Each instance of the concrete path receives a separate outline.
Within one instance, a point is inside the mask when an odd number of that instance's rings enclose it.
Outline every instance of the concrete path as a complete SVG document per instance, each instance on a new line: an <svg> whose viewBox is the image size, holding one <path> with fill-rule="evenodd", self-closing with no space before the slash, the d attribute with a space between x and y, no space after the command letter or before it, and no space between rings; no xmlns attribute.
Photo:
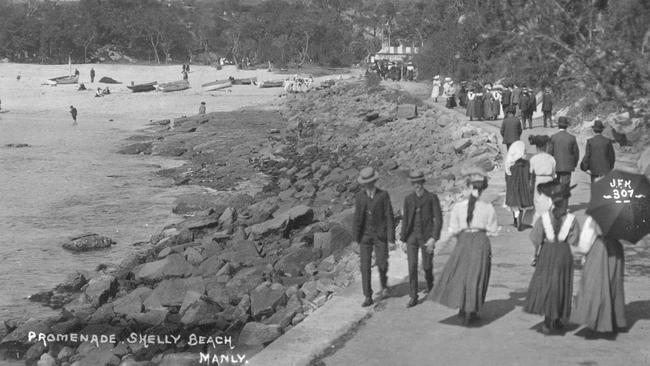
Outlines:
<svg viewBox="0 0 650 366"><path fill-rule="evenodd" d="M505 183L502 169L492 173L489 187L483 197L496 206L502 231L500 235L491 239L493 253L491 278L485 306L480 323L468 328L462 326L456 316L457 310L447 308L437 303L426 301L411 309L405 307L408 299L406 283L395 286L395 296L382 302L363 323L328 349L319 359L312 361L312 365L557 365L650 365L650 279L647 275L650 264L647 252L638 247L626 246L627 271L625 281L628 322L631 326L629 332L598 339L586 339L584 329L571 329L563 335L545 336L537 332L543 318L522 312L522 308L533 269L530 265L533 249L528 236L530 229L520 233L512 228L512 215L502 207L505 192ZM580 171L573 175L573 183L579 185L572 192L569 209L577 215L580 222L584 222L584 210L589 199L589 177ZM435 270L438 275L453 248L437 248ZM498 133L499 121L473 122ZM550 134L556 131L539 127L532 130L532 134ZM526 130L522 139L526 142L531 130ZM576 271L575 279L576 289L581 273ZM584 141L579 141L580 147L584 154ZM536 126L541 125L541 121L536 121ZM438 104L433 108L444 108Z"/></svg>

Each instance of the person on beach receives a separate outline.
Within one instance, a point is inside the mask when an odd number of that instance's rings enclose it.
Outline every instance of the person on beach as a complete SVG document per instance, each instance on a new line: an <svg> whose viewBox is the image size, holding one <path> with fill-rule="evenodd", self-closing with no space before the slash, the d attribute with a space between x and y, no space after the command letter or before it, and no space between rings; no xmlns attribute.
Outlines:
<svg viewBox="0 0 650 366"><path fill-rule="evenodd" d="M569 121L567 117L563 116L558 118L558 126L560 131L552 136L548 148L548 152L555 158L556 164L556 174L558 179L567 189L571 184L571 176L578 164L579 158L579 148L575 137L566 131L569 125ZM568 198L566 204L568 207Z"/></svg>
<svg viewBox="0 0 650 366"><path fill-rule="evenodd" d="M95 72L94 68L91 68L90 73L91 83L94 83L95 73Z"/></svg>
<svg viewBox="0 0 650 366"><path fill-rule="evenodd" d="M206 114L206 104L203 100L199 108L199 114L201 115Z"/></svg>
<svg viewBox="0 0 650 366"><path fill-rule="evenodd" d="M77 109L73 106L71 104L70 109L70 113L72 117L73 121L73 125L77 125Z"/></svg>
<svg viewBox="0 0 650 366"><path fill-rule="evenodd" d="M20 71L16 77L16 80L19 81L20 81L21 77L21 73Z"/></svg>
<svg viewBox="0 0 650 366"><path fill-rule="evenodd" d="M515 117L513 112L510 108L506 113L506 116L502 122L501 126L500 131L502 138L507 150L509 150L511 145L515 142L520 140L522 132L522 128L519 119Z"/></svg>
<svg viewBox="0 0 650 366"><path fill-rule="evenodd" d="M77 69L75 69L74 75L77 76L81 75L80 74L79 70Z"/></svg>
<svg viewBox="0 0 650 366"><path fill-rule="evenodd" d="M580 226L574 215L568 212L563 202L567 200L570 193L568 188L559 181L555 180L550 182L540 184L538 188L541 193L551 198L553 205L551 211L546 212L536 221L530 234L530 238L538 254L533 275L531 279L524 311L533 314L545 316L541 331L544 335L562 329L571 314L571 306L573 286L573 257L571 247L575 247L578 243L580 231Z"/></svg>
<svg viewBox="0 0 650 366"><path fill-rule="evenodd" d="M580 237L575 253L586 255L578 291L574 307L570 318L572 323L580 324L595 332L617 332L625 329L627 325L625 314L624 275L624 252L621 243L617 240L608 238L591 216L587 216Z"/></svg>
<svg viewBox="0 0 650 366"><path fill-rule="evenodd" d="M183 77L183 80L188 80L188 73L187 71L183 71L182 73Z"/></svg>
<svg viewBox="0 0 650 366"><path fill-rule="evenodd" d="M393 211L389 195L386 191L376 188L375 183L380 177L373 167L366 167L361 170L357 180L362 188L355 198L355 209L353 223L353 247L358 244L360 249L360 262L363 293L365 299L361 307L367 307L373 304L371 281L371 266L373 249L375 253L375 261L379 271L380 282L382 289L380 295L380 299L388 297L389 293L387 281L388 261L388 246L394 246L395 238L395 228Z"/></svg>
<svg viewBox="0 0 650 366"><path fill-rule="evenodd" d="M427 285L427 292L431 291L434 283L433 268L433 252L426 249L431 247L440 237L443 219L442 211L437 195L428 191L424 187L425 177L422 171L412 171L409 175L409 179L414 189L413 193L405 197L403 209L403 222L401 227L400 240L406 243L407 247L408 268L409 274L409 291L410 299L407 305L408 309L418 304L418 251L422 252L422 264Z"/></svg>
<svg viewBox="0 0 650 366"><path fill-rule="evenodd" d="M457 237L457 243L444 268L439 280L430 294L429 298L451 308L459 308L458 316L462 319L463 324L467 325L473 321L479 319L478 315L484 303L488 287L491 269L491 246L488 235L496 235L499 229L495 209L491 204L479 200L481 193L488 187L488 178L486 173L477 167L464 171L468 190L468 199L455 204L451 209L449 229L437 243L444 243L453 237ZM433 245L429 245L429 250L433 250Z"/></svg>
<svg viewBox="0 0 650 366"><path fill-rule="evenodd" d="M602 135L604 128L602 121L596 119L592 127L595 136L587 140L585 154L580 164L580 169L590 174L592 183L598 178L603 176L610 172L614 167L615 161L615 152L613 146L612 141Z"/></svg>
<svg viewBox="0 0 650 366"><path fill-rule="evenodd" d="M530 209L533 205L533 196L531 191L530 166L529 162L525 158L525 143L522 141L517 141L512 144L508 150L504 165L506 177L506 194L505 203L510 209L513 215L514 226L520 231L524 230L523 218L526 210Z"/></svg>
<svg viewBox="0 0 650 366"><path fill-rule="evenodd" d="M533 222L534 224L541 215L550 210L552 203L550 198L540 193L538 188L540 184L549 182L555 179L556 175L555 172L556 162L553 156L546 152L550 138L545 135L529 135L529 143L536 147L537 152L530 160L530 172L533 183L533 201L534 209Z"/></svg>

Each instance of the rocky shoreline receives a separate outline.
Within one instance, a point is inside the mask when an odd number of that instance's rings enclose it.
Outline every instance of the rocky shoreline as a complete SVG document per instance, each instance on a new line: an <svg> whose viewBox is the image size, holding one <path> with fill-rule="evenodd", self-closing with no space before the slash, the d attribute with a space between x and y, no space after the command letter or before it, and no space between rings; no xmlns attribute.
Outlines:
<svg viewBox="0 0 650 366"><path fill-rule="evenodd" d="M197 365L200 352L244 355L248 358L302 320L353 281L358 270L358 248L351 247L351 216L358 171L365 165L373 165L383 174L380 184L388 189L403 186L409 168L425 169L446 211L459 196L464 182L455 179L464 164L478 164L491 171L496 165L500 154L496 136L481 131L443 110L430 109L405 93L357 82L339 82L324 90L288 95L280 110L248 110L192 116L154 122L119 151L126 154L154 154L187 160L183 166L159 172L179 185L190 184L206 187L206 194L181 197L173 212L186 215L184 221L167 227L145 243L136 243L138 250L118 264L100 265L95 271L77 272L53 290L35 295L32 299L62 311L58 316L24 322L7 321L0 348L6 356L23 358L27 364L58 365ZM114 341L40 342L29 334L114 335ZM153 336L152 342L129 341L133 334ZM192 336L212 341L191 342ZM395 204L402 198L394 194Z"/></svg>

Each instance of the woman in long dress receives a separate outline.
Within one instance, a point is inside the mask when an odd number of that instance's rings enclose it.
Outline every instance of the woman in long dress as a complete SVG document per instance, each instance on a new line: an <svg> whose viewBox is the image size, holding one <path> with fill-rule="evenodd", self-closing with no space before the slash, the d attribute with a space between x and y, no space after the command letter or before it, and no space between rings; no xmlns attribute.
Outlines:
<svg viewBox="0 0 650 366"><path fill-rule="evenodd" d="M467 92L467 99L466 114L470 121L472 121L476 118L475 101L475 94L473 89Z"/></svg>
<svg viewBox="0 0 650 366"><path fill-rule="evenodd" d="M530 238L539 253L534 272L529 286L527 300L524 308L525 312L545 316L541 332L547 335L555 330L561 329L571 314L571 307L573 284L573 259L571 246L575 247L578 243L580 230L579 224L574 215L566 211L566 205L562 204L570 195L568 190L556 180L538 186L542 193L550 197L553 201L553 209L545 213L536 221L530 234Z"/></svg>
<svg viewBox="0 0 650 366"><path fill-rule="evenodd" d="M501 90L500 88L493 88L492 95L493 102L492 109L495 121L500 116L501 112L501 101L502 97Z"/></svg>
<svg viewBox="0 0 650 366"><path fill-rule="evenodd" d="M437 102L437 99L440 94L441 83L439 74L433 77L433 85L432 89L431 98L434 99L434 102Z"/></svg>
<svg viewBox="0 0 650 366"><path fill-rule="evenodd" d="M575 252L581 254L586 254L586 260L584 264L577 297L570 322L583 325L596 332L616 332L627 327L625 314L624 277L624 252L621 243L617 240L606 237L591 216L587 216L580 237L579 244Z"/></svg>
<svg viewBox="0 0 650 366"><path fill-rule="evenodd" d="M490 120L494 118L494 114L492 109L493 103L492 94L490 85L486 85L483 94L483 110L484 110L483 114L485 118L485 119Z"/></svg>
<svg viewBox="0 0 650 366"><path fill-rule="evenodd" d="M475 94L474 113L476 120L480 121L484 119L483 96L482 89L478 86Z"/></svg>
<svg viewBox="0 0 650 366"><path fill-rule="evenodd" d="M464 324L468 324L472 321L478 319L478 315L484 303L488 287L491 267L491 247L488 235L495 235L498 231L497 219L494 207L490 204L479 200L480 195L487 187L487 177L485 173L477 168L467 172L467 186L470 190L468 199L455 204L451 211L448 231L438 242L444 242L453 237L457 237L457 243L445 266L438 282L430 294L429 298L451 308L459 308L459 315L462 319Z"/></svg>
<svg viewBox="0 0 650 366"><path fill-rule="evenodd" d="M524 228L522 221L525 211L533 206L533 195L531 189L530 167L529 163L525 158L525 143L522 141L516 141L510 147L507 153L504 166L506 177L506 194L505 203L510 209L513 215L514 226L521 232Z"/></svg>
<svg viewBox="0 0 650 366"><path fill-rule="evenodd" d="M537 188L540 184L552 181L555 177L555 172L556 162L553 156L546 152L547 146L550 139L547 135L542 135L534 136L530 135L528 140L531 144L536 146L537 152L530 160L530 172L534 181L533 192L533 201L535 210L532 223L535 223L537 219L551 208L552 203L550 198L543 195L539 192Z"/></svg>

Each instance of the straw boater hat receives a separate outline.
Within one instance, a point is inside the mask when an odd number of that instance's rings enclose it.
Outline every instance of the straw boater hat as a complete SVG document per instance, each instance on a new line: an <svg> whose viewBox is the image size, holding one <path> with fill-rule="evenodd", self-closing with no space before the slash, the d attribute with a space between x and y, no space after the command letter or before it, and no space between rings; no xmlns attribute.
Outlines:
<svg viewBox="0 0 650 366"><path fill-rule="evenodd" d="M361 170L358 178L357 181L360 184L365 184L373 182L379 179L379 176L375 169L371 167L366 167Z"/></svg>
<svg viewBox="0 0 650 366"><path fill-rule="evenodd" d="M425 181L425 177L423 172L419 170L414 170L409 173L409 181L412 183L423 182Z"/></svg>
<svg viewBox="0 0 650 366"><path fill-rule="evenodd" d="M439 80L440 78L440 76L439 75L435 75L434 78L434 80Z"/></svg>
<svg viewBox="0 0 650 366"><path fill-rule="evenodd" d="M594 132L599 133L603 131L604 129L603 121L597 120L595 121L594 122L592 128Z"/></svg>
<svg viewBox="0 0 650 366"><path fill-rule="evenodd" d="M451 77L445 77L444 81L445 80L447 82L451 82L452 81Z"/></svg>
<svg viewBox="0 0 650 366"><path fill-rule="evenodd" d="M472 167L468 167L461 169L461 175L466 178L468 182L481 182L485 180L488 176L484 169L474 166L470 166Z"/></svg>

